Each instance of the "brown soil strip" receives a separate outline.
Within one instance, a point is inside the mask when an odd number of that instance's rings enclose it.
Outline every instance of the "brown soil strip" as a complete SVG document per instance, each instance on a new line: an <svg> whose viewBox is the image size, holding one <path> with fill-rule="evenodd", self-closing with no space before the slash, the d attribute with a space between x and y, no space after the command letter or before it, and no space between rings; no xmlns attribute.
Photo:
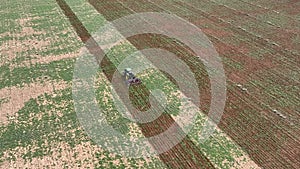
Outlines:
<svg viewBox="0 0 300 169"><path fill-rule="evenodd" d="M292 168L298 165L290 162L297 160L288 156L284 157L276 154L279 149L285 153L283 154L288 154L290 148L295 148L299 147L296 140L287 135L284 131L287 127L282 130L273 125L281 122L280 119L264 121L264 117L260 114L265 111L260 104L252 104L254 98L245 100L243 93L235 93L231 91L228 94L230 105L226 106L225 114L220 127L230 135L240 146L244 147L255 161L262 166L267 167L287 167ZM240 73L236 74L229 78L235 81L239 81L245 83L249 80L249 72L254 72L258 70L265 70L274 66L270 60L259 61L247 56L247 52L240 52L227 45L218 42L218 39L213 38L217 44L218 49L224 49L220 52L226 57L233 58L243 62L246 68ZM144 47L160 47L156 45L159 44L161 48L163 45L168 46L163 48L178 48L170 43L168 44L161 43L160 38L150 40L149 36L142 35L127 39L133 44L140 49ZM245 32L234 28L234 32L255 40L256 43L261 46L267 46L274 54L279 53L287 52L272 46L272 47L266 44L267 42L262 39L256 39ZM230 27L232 26L224 23L220 23L216 17L209 16L209 14L199 12L204 16L212 21L219 26L224 27ZM281 144L285 142L283 138L288 138L292 143L285 151ZM193 13L197 14L197 10L189 8ZM143 6L144 1L138 1L140 6ZM122 0L127 6L128 0ZM181 8L185 8L185 4L180 4ZM168 4L169 8L173 8L172 4ZM145 11L151 11L151 9L145 9ZM245 110L255 110L253 111L244 111ZM153 11L157 11L156 7ZM223 35L216 35L219 37ZM290 57L296 57L295 55ZM277 136L279 133L280 137Z"/></svg>
<svg viewBox="0 0 300 169"><path fill-rule="evenodd" d="M272 10L279 11L283 11L291 15L295 15L299 14L299 0L291 0L288 2L282 2L277 4L281 4L280 5L274 6L268 7L270 6L263 6L259 5L259 7L255 2L253 3L245 2L246 4L251 5L262 8L259 10L252 11L253 14L266 13L271 11ZM270 2L270 3L274 3L274 2ZM277 3L277 1L275 2L276 3Z"/></svg>
<svg viewBox="0 0 300 169"><path fill-rule="evenodd" d="M160 159L166 163L170 168L214 168L207 158L201 152L187 137L181 143L177 145L167 152L160 155ZM100 63L99 62L99 56L104 53L89 33L64 0L57 0L58 5L60 6L76 31L78 35L81 39L86 45L91 54L95 56L102 69L107 78L111 81L112 76L116 69L106 56ZM131 12L124 8L118 3L104 1L104 2L93 0L88 1L102 14L107 18L105 19L112 20L118 18ZM165 113L162 117L160 117L153 122L148 124L140 125L143 131L147 131L142 133L147 136L148 130L153 130L152 123L166 124L165 118L166 120L171 122L167 125L163 125L160 130L156 130L155 134L158 134L168 129L169 124L175 123L171 116ZM146 91L145 85L138 85L135 90L142 90ZM187 146L187 148L183 148L183 146ZM177 128L180 130L180 127ZM135 102L134 100L131 101Z"/></svg>
<svg viewBox="0 0 300 169"><path fill-rule="evenodd" d="M222 18L207 12L195 7L195 6L199 7L198 6L190 3L186 3L181 1L182 2L177 2L173 4L169 4L169 7L176 5L183 9L187 9L189 11L193 13L197 13L198 15L203 16L216 24L217 24L225 28L229 28L234 34L238 34L252 41L251 42L251 43L263 46L270 52L275 55L279 54L287 58L292 58L298 61L299 61L299 56L284 48L280 46L275 45L269 42L268 40L250 33L251 32L249 32L231 24L223 21ZM231 15L235 17L235 11L232 11ZM159 0L152 0L156 2L162 2ZM196 16L189 18L197 18L197 16Z"/></svg>
<svg viewBox="0 0 300 169"><path fill-rule="evenodd" d="M262 120L266 118L261 116L262 111L269 111L267 110L263 110L261 106L261 102L257 102L253 95L251 99L244 100L246 96L242 93L238 93L241 96L237 97L232 91L228 93L230 105L237 106L234 110L230 106L226 106L226 111L225 115L223 119L229 122L224 126L224 121L220 123L223 125L221 127L242 146L246 148L247 151L251 150L250 154L253 154L250 156L256 156L256 161L260 164L268 165L269 167L273 166L278 168L279 166L284 167L290 166L290 161L295 161L296 159L291 158L286 161L280 157L275 153L281 146L282 141L284 137L277 137L273 135L276 133L280 133L286 135L288 135L284 129L290 128L289 126L282 128L277 128L273 125L273 127L267 128L266 125L268 124L272 125L270 122L270 119L266 119L265 125L262 124L262 122L250 120L253 119L260 119ZM233 122L239 122L241 123L235 127L245 128L238 133L247 131L249 136L252 136L255 134L256 137L262 134L265 134L272 138L272 142L267 139L263 140L265 143L258 144L255 140L249 145L250 140L243 137L236 139L234 138L236 137L235 133L231 133L232 131L236 131L236 129L232 129L230 133L228 130L230 124L232 127ZM244 70L243 76L240 75L238 76L244 79L249 79L248 72L254 72L258 69L264 70L268 67L258 65L263 64L267 64L263 62L254 65L250 62L246 65L247 69ZM222 55L226 57L236 56L240 55L238 60L247 61L250 57L235 50L231 51L233 49L225 45L224 48L231 53L225 53L221 52ZM272 159L273 162L268 163L260 159L266 159L266 154L273 156L267 159ZM294 139L292 138L294 147L300 147L297 144L297 138L295 141L296 135L295 135ZM245 110L251 110L251 109L256 111L252 113L241 113ZM271 119L276 125L281 123L279 118L275 120ZM271 151L273 152L269 151L270 144L276 147ZM213 42L217 43L219 40L213 37ZM170 9L174 8L171 4L167 5ZM230 113L231 118L227 116L227 112ZM253 132L255 128L259 132ZM225 44L219 43L220 47ZM238 114L233 117L234 112ZM251 105L247 106L244 105L251 103ZM256 125L249 125L248 123L252 124L254 123ZM297 166L295 162L292 166ZM246 118L247 124L244 119L244 118ZM252 137L250 137L250 139L255 139ZM290 137L292 136L283 136L286 137ZM161 3L157 3L162 6ZM181 8L185 8L182 5ZM256 101L253 102L253 98ZM223 25L218 25L221 27ZM270 117L270 114L267 116ZM285 151L289 151L288 149ZM282 159L280 160L276 158ZM217 36L220 37L221 35Z"/></svg>
<svg viewBox="0 0 300 169"><path fill-rule="evenodd" d="M239 115L241 117L235 116L233 117L239 117L234 119L228 118L224 119L224 121L220 123L223 124L227 120L229 125L231 121L244 121L245 117L249 123L249 119L251 124L255 124L253 128L248 126L250 125L248 124L243 128L247 128L247 130L243 130L244 132L248 131L248 135L253 135L264 134L268 135L268 138L261 137L260 142L256 142L255 138L251 137L245 140L242 140L247 137L241 137L239 140L235 139L240 145L242 141L242 144L254 158L257 163L262 165L265 167L287 167L289 168L297 166L297 160L292 158L288 158L280 155L275 155L278 149L283 149L281 144L283 139L282 138L286 137L290 138L285 131L291 127L286 125L283 129L267 126L269 125L273 125L281 122L277 119L273 121L273 124L268 122L263 122L264 124L263 126L257 119L256 121L253 119L263 118L259 114L263 111L262 107L259 103L253 106L253 100L248 99L245 103L251 104L249 105L241 104L235 101L235 105L238 105L238 109L235 111L240 111L244 110L248 107L255 110L254 114L244 114L243 116ZM290 147L292 149L285 147L288 152L295 148L299 147L298 141L294 139L298 137L296 132L293 138L291 138L294 146ZM244 69L246 70L243 76L239 76L245 79L249 78L246 72L255 72L255 66L250 61L249 65L250 69L252 66L252 71L248 69ZM275 136L276 132L286 136L279 137L279 138ZM227 133L232 137L233 133L227 130ZM232 111L225 111L230 113L231 115L236 114ZM253 143L249 145L244 145L248 142ZM265 46L264 42L259 44L262 46ZM228 125L222 125L225 127L225 132ZM228 101L234 103L230 98ZM240 126L235 126L240 128L243 123L242 122ZM266 159L271 162L267 162L267 160L261 160ZM254 132L255 127L257 132ZM245 54L244 57L248 57ZM182 9L184 6L182 4ZM236 33L241 33L240 31ZM278 51L272 49L276 52ZM225 55L226 57L229 55ZM232 131L236 131L235 129ZM234 55L234 53L231 54Z"/></svg>

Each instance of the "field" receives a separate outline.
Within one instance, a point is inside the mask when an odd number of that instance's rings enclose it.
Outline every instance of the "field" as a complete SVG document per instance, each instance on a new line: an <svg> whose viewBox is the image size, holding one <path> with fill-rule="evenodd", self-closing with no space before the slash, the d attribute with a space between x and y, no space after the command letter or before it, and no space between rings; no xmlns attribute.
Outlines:
<svg viewBox="0 0 300 169"><path fill-rule="evenodd" d="M300 0L200 0L117 0L113 1L97 0L11 0L2 2L0 8L0 145L0 168L184 168L290 168L300 168L300 51ZM109 27L109 34L98 32L100 28L123 17L144 12L154 12L175 15L196 26L205 34L218 53L224 67L226 79L226 104L221 118L213 134L201 142L202 132L210 114L213 92L211 75L193 50L175 38L153 33L136 34L127 38L118 28ZM170 60L161 58L151 62L141 51L147 49L160 49L173 53L179 60L183 61L193 73L199 93L200 107L189 97L189 90L181 90L180 85L169 73L158 70L154 63L158 62L174 72L179 72L185 69L177 64L173 68ZM134 64L151 67L136 74L142 80L142 84L128 88L122 82L114 84L114 77L120 77L122 70L130 60L135 60ZM102 110L103 117L110 127L128 138L128 143L114 135L109 137L111 131L105 131L104 126L98 126L100 114L93 114L93 102ZM148 154L143 145L136 140L148 139L146 144L155 152L161 152L146 156L132 157L120 154L112 149L129 147L129 150L122 149L122 153L139 151ZM129 111L120 105L125 96L120 95L116 97L116 92L122 93L127 90L130 102L136 111ZM76 75L81 76L92 82L77 86ZM161 24L158 28L150 23L150 28L178 30L167 24ZM133 122L141 115L147 115L149 122L143 123ZM192 86L191 79L182 73L181 80ZM156 101L168 103L165 108L152 106ZM137 29L128 20L127 29L133 31ZM76 97L83 93L88 96L82 101ZM185 117L194 113L198 114L194 120ZM222 85L218 83L215 88L222 89ZM94 95L90 98L88 93L93 91ZM221 98L217 97L217 103L222 102ZM194 123L190 129L187 124ZM98 66L94 71L92 66ZM160 139L153 139L161 135Z"/></svg>

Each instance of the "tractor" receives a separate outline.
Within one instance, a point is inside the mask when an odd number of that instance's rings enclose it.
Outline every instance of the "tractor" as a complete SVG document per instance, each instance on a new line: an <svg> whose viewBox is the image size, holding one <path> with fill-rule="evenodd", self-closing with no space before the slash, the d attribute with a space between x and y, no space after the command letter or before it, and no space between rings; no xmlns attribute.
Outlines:
<svg viewBox="0 0 300 169"><path fill-rule="evenodd" d="M127 85L129 86L132 85L136 85L141 84L141 80L135 76L131 69L132 68L127 68L125 69L124 69L123 73L122 73Z"/></svg>

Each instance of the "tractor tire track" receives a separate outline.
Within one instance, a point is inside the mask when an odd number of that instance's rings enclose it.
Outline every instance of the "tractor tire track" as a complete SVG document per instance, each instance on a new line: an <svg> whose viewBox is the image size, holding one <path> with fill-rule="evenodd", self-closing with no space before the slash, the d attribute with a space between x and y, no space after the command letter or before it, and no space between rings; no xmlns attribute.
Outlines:
<svg viewBox="0 0 300 169"><path fill-rule="evenodd" d="M293 138L294 142L293 146L294 144L297 148L297 145L299 144L295 143L295 141ZM257 159L255 160L259 162L259 160L261 164L262 161L259 159ZM268 146L270 145L263 145L260 147L264 148L262 147ZM261 158L265 158L265 156L261 154ZM258 108L257 110L257 105L255 105L257 111L259 112ZM297 166L295 162L294 165L295 168ZM281 163L280 160L276 162L280 163L279 162ZM238 141L235 139L237 142L241 142L239 141ZM291 159L293 161L296 159ZM284 157L282 157L283 159L284 161ZM274 166L274 162L272 165ZM290 137L292 135L291 133ZM273 158L274 159L277 157ZM250 126L249 128L251 128ZM242 137L241 139L243 139ZM249 148L251 148L250 146ZM270 159L272 159L271 157ZM271 162L270 163L271 165Z"/></svg>

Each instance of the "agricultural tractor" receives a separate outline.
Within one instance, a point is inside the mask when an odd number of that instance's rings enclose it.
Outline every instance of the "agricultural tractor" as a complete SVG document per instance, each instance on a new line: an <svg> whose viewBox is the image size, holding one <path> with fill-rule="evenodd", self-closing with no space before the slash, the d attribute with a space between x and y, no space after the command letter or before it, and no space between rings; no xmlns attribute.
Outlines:
<svg viewBox="0 0 300 169"><path fill-rule="evenodd" d="M135 77L134 73L132 72L131 68L127 68L125 69L124 69L123 73L122 73L127 85L136 85L141 84L141 80L139 78Z"/></svg>

